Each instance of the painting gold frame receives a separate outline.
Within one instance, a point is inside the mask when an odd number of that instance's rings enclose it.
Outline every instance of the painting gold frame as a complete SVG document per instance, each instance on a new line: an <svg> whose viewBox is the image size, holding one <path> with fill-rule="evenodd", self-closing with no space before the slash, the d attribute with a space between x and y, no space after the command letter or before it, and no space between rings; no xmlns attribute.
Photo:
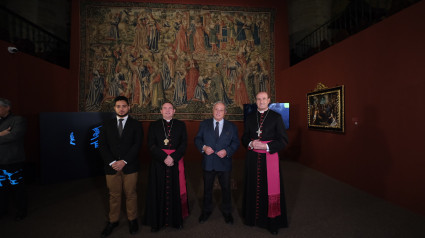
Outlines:
<svg viewBox="0 0 425 238"><path fill-rule="evenodd" d="M344 118L344 85L331 88L326 88L323 84L319 84L318 89L313 92L307 93L307 107L308 111L307 116L308 124L308 128L313 129L326 131L339 132L343 133L345 129Z"/></svg>

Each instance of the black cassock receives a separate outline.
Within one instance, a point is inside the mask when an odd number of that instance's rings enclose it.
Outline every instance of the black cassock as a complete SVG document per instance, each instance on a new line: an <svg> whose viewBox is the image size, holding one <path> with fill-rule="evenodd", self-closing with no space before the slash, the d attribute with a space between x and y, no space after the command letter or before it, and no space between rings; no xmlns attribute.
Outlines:
<svg viewBox="0 0 425 238"><path fill-rule="evenodd" d="M259 112L253 113L246 118L243 136L242 137L242 144L247 148L245 166L245 178L243 206L242 210L246 225L253 226L257 226L272 230L288 226L283 182L281 170L279 168L280 182L280 199L281 215L272 218L268 217L268 192L267 173L266 154L255 152L249 148L249 144L252 140L259 139L262 141L272 141L268 143L270 154L277 153L286 147L288 140L283 121L280 115L272 110L268 110L262 114ZM262 132L259 137L258 133L259 127Z"/></svg>
<svg viewBox="0 0 425 238"><path fill-rule="evenodd" d="M165 226L180 228L183 223L183 216L188 212L182 214L182 200L180 195L179 172L179 161L184 155L187 145L187 135L185 123L181 121L173 119L169 122L165 120L161 119L150 124L148 135L148 146L152 156L150 168L146 201L145 218L144 223L151 226L154 229L159 229ZM168 155L162 149L175 150L170 156L174 159L174 165L170 167L166 166L164 161ZM188 207L187 198L187 194L183 200L183 206ZM167 143L164 142L167 134Z"/></svg>

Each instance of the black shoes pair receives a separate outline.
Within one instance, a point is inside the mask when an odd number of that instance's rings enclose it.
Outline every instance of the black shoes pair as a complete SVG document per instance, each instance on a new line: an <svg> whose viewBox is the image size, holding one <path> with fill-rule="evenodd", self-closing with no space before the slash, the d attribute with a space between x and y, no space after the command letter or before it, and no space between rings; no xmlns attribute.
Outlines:
<svg viewBox="0 0 425 238"><path fill-rule="evenodd" d="M202 212L201 216L199 218L199 223L201 223L201 224L208 220L209 216L210 218L211 212ZM224 218L226 223L229 224L233 224L234 222L234 221L233 217L231 213L223 213Z"/></svg>
<svg viewBox="0 0 425 238"><path fill-rule="evenodd" d="M108 222L108 223L104 230L102 231L101 236L103 238L107 237L108 236L112 233L113 229L119 225L119 222L113 222L115 223ZM129 230L130 234L136 234L139 228L138 224L137 219L133 219L135 220L129 221Z"/></svg>

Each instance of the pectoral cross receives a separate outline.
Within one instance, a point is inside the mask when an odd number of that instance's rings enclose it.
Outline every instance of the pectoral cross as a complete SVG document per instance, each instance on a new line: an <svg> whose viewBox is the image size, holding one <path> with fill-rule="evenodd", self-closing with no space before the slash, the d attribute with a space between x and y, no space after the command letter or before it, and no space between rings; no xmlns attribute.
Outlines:
<svg viewBox="0 0 425 238"><path fill-rule="evenodd" d="M169 141L167 137L165 140L164 138L164 145L168 145Z"/></svg>
<svg viewBox="0 0 425 238"><path fill-rule="evenodd" d="M260 136L260 135L262 132L259 128L256 132L258 136L259 138Z"/></svg>

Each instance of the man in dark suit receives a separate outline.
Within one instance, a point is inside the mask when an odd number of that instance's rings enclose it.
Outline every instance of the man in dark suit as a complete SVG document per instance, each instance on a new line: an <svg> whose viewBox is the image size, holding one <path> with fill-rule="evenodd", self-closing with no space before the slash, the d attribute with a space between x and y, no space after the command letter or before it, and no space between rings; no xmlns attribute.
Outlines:
<svg viewBox="0 0 425 238"><path fill-rule="evenodd" d="M11 101L0 97L0 217L6 214L7 212L9 202L8 196L11 192L16 205L17 212L14 220L19 221L25 218L27 214L27 199L23 173L24 164L25 160L24 139L27 126L25 118L12 114L11 110Z"/></svg>
<svg viewBox="0 0 425 238"><path fill-rule="evenodd" d="M203 223L208 219L212 212L212 198L213 186L216 175L217 176L222 190L222 204L223 202L222 212L226 223L233 224L233 219L232 215L230 178L232 165L232 161L231 156L235 153L238 148L240 143L239 140L237 127L231 122L223 119L226 113L226 108L225 104L221 102L214 103L213 112L213 118L205 120L200 123L199 130L195 138L195 144L198 149L203 155L202 165L203 169L204 185L204 199L202 212L198 222Z"/></svg>
<svg viewBox="0 0 425 238"><path fill-rule="evenodd" d="M143 141L143 129L140 122L128 116L130 109L129 103L127 98L123 96L119 96L114 99L114 109L116 113L116 118L106 121L102 127L99 140L100 152L105 164L106 181L109 192L109 222L101 234L102 237L109 236L114 228L118 226L121 206L121 197L123 189L125 194L127 215L129 222L129 230L131 234L135 234L138 230L137 213L137 195L136 188L139 166L138 154Z"/></svg>

